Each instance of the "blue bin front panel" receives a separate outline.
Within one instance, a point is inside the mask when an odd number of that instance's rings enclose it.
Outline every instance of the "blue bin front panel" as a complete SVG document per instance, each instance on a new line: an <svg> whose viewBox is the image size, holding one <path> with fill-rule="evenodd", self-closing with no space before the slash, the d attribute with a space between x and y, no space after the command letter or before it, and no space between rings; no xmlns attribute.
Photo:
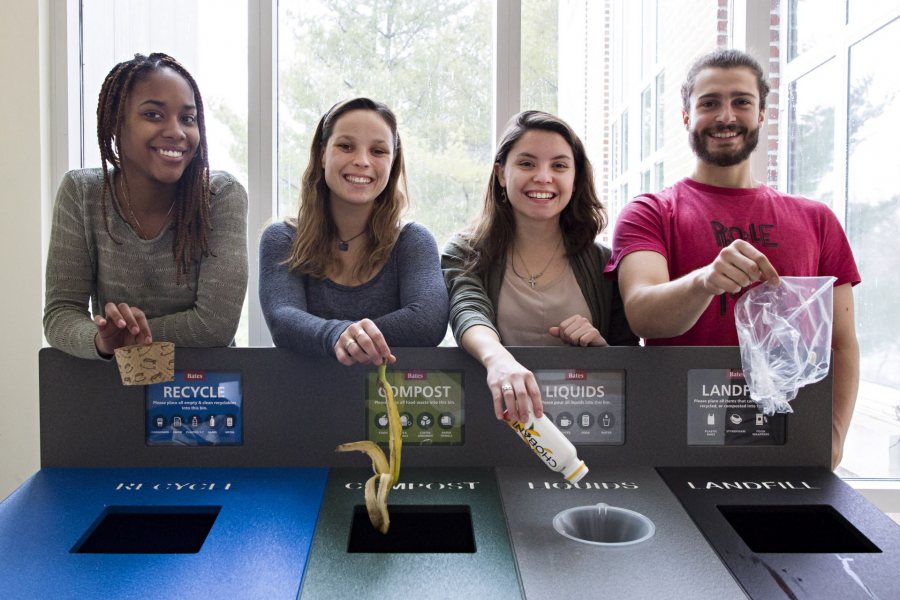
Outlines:
<svg viewBox="0 0 900 600"><path fill-rule="evenodd" d="M164 598L295 599L299 592L327 478L327 469L275 468L240 469L212 468L70 469L44 468L0 504L0 588L6 598L99 598L160 599ZM151 511L156 507L190 507L194 506L222 507L199 552L190 554L74 554L73 549L110 506L130 511Z"/></svg>

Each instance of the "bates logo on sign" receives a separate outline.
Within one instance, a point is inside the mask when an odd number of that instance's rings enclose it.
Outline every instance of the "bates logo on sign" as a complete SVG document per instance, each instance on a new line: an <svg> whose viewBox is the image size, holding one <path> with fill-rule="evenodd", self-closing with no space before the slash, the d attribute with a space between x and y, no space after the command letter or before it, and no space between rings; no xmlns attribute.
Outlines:
<svg viewBox="0 0 900 600"><path fill-rule="evenodd" d="M190 381L205 381L205 371L185 371L184 376L185 380Z"/></svg>
<svg viewBox="0 0 900 600"><path fill-rule="evenodd" d="M729 369L728 376L731 379L744 379L744 375L743 370L739 369Z"/></svg>
<svg viewBox="0 0 900 600"><path fill-rule="evenodd" d="M565 380L585 380L587 376L586 372L581 370L571 370L566 372Z"/></svg>
<svg viewBox="0 0 900 600"><path fill-rule="evenodd" d="M407 371L405 374L405 380L425 380L427 377L427 373L424 371Z"/></svg>

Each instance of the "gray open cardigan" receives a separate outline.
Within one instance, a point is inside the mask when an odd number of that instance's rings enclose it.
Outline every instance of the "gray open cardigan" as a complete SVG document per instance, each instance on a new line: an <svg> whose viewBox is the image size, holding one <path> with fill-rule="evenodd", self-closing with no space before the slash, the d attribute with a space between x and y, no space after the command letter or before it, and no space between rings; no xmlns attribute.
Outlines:
<svg viewBox="0 0 900 600"><path fill-rule="evenodd" d="M479 274L465 273L465 265L474 251L463 234L456 234L445 246L441 259L441 265L450 296L450 323L455 339L459 342L464 332L474 325L485 325L498 333L496 325L496 307L506 267L505 259L498 260L486 272ZM569 259L577 282L590 309L592 323L610 345L637 345L638 339L632 331L625 316L623 303L615 280L605 277L602 272L612 252L600 243L591 244L584 252Z"/></svg>

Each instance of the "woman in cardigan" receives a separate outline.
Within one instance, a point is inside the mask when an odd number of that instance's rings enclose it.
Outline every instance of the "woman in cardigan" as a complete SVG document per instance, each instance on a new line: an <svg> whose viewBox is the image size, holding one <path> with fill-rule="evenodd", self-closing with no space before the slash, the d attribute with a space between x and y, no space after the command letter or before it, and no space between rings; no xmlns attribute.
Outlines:
<svg viewBox="0 0 900 600"><path fill-rule="evenodd" d="M599 346L638 343L628 324L615 281L604 278L602 270L610 255L609 249L594 241L606 224L605 211L594 189L592 169L581 142L572 129L558 117L538 111L525 111L514 117L500 140L481 215L473 225L449 241L441 260L451 299L450 322L458 343L485 366L497 418L524 419L529 409L539 416L543 415L539 388L533 374L517 362L505 346L545 346L554 345Z"/></svg>

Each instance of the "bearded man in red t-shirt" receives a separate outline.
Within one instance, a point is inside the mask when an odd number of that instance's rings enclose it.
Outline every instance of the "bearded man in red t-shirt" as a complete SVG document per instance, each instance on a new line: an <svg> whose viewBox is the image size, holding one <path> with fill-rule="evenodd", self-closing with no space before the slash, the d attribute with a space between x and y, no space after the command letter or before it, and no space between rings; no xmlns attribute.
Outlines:
<svg viewBox="0 0 900 600"><path fill-rule="evenodd" d="M701 57L691 68L682 89L682 116L696 160L692 175L657 194L644 194L629 202L616 222L612 256L605 270L617 274L627 317L633 331L651 345L738 345L733 304L745 289L761 280L777 284L779 276L835 276L832 347L834 368L832 466L838 466L856 398L859 378L859 350L855 329L852 287L861 281L846 235L831 209L821 202L784 194L752 179L749 157L756 147L765 117L765 102L769 87L757 60L737 50L719 50Z"/></svg>

